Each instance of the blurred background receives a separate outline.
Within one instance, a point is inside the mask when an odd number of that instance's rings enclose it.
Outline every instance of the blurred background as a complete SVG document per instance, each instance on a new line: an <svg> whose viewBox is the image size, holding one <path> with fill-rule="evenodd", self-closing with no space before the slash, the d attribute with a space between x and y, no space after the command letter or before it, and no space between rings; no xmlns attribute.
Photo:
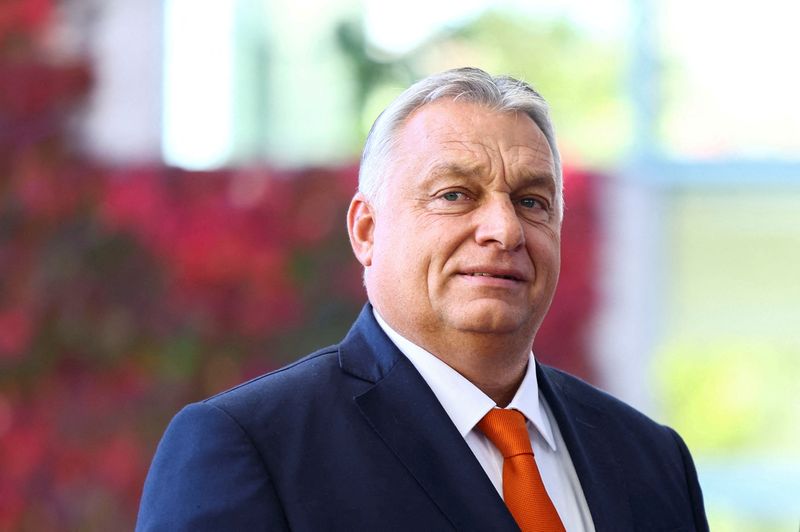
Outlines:
<svg viewBox="0 0 800 532"><path fill-rule="evenodd" d="M104 530L131 528L149 461L168 421L181 407L340 339L366 299L346 238L343 213L355 188L359 151L371 122L389 101L416 78L447 68L468 65L525 78L550 101L565 164L564 270L554 306L534 345L538 358L571 371L630 402L683 434L696 460L713 531L796 531L800 520L800 72L800 3L776 0L736 4L719 0L537 0L407 0L399 3L376 0L4 0L0 7L0 530Z"/></svg>

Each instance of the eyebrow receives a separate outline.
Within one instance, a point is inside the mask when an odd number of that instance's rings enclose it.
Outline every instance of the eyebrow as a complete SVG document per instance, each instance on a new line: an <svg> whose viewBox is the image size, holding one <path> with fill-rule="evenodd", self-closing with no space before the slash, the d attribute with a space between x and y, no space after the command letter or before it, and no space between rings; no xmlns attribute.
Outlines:
<svg viewBox="0 0 800 532"><path fill-rule="evenodd" d="M478 177L486 172L485 166L479 164L475 165L466 165L454 162L448 162L433 166L430 170L425 181L430 182L434 181L439 178L452 176L468 178L472 179ZM540 186L544 185L553 190L556 188L556 178L552 172L547 171L542 173L523 173L520 177L520 181L524 182L524 186Z"/></svg>
<svg viewBox="0 0 800 532"><path fill-rule="evenodd" d="M455 176L473 178L485 173L485 167L482 165L465 165L453 162L438 164L432 167L428 173L428 177L432 179L440 177Z"/></svg>

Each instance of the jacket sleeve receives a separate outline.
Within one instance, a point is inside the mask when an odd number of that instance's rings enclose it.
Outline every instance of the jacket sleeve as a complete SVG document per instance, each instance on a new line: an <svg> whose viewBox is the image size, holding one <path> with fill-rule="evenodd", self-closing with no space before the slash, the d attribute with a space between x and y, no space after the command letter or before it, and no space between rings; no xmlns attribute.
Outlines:
<svg viewBox="0 0 800 532"><path fill-rule="evenodd" d="M288 530L285 517L264 461L248 435L235 419L223 410L206 402L188 406L176 415L167 429L158 447L145 483L136 527L136 531L266 530Z"/></svg>
<svg viewBox="0 0 800 532"><path fill-rule="evenodd" d="M693 513L694 526L697 531L708 532L709 528L704 508L703 498L695 466L689 451L685 443L678 433L671 429L669 430L675 439L680 451L688 486L688 492Z"/></svg>

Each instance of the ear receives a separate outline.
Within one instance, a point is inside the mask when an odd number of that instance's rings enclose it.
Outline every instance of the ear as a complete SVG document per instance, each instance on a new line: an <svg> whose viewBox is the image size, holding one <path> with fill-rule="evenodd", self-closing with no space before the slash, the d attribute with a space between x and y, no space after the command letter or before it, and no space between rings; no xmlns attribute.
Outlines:
<svg viewBox="0 0 800 532"><path fill-rule="evenodd" d="M375 215L373 206L367 200L361 192L357 192L351 201L347 215L347 221L348 231L352 249L356 257L364 267L370 266L372 262L372 258L374 239Z"/></svg>

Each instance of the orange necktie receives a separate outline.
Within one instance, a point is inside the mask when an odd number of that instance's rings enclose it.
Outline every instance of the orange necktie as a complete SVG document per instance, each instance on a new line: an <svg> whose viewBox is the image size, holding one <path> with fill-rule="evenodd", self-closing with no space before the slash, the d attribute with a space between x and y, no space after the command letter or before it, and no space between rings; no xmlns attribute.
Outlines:
<svg viewBox="0 0 800 532"><path fill-rule="evenodd" d="M516 410L494 408L476 425L498 449L504 457L503 470L503 497L508 508L520 528L524 532L564 532L564 527L543 485L534 457L524 415Z"/></svg>

